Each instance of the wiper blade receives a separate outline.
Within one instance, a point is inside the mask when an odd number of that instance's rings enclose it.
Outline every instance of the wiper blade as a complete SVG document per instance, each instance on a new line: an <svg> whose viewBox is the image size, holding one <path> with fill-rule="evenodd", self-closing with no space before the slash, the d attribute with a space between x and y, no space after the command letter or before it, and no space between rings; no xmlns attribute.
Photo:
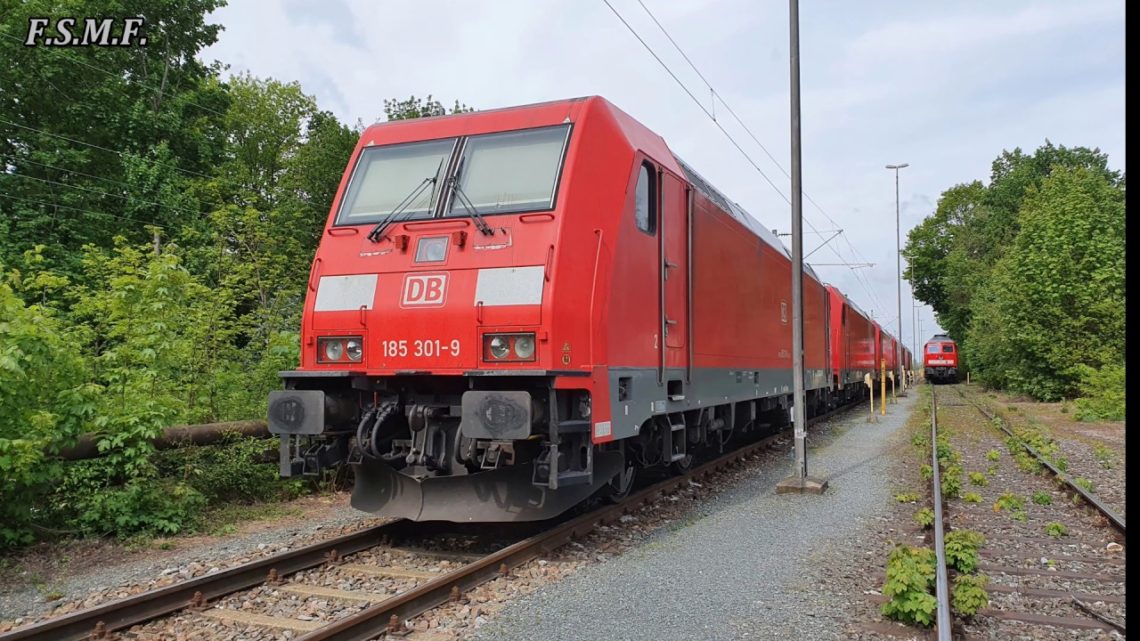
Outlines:
<svg viewBox="0 0 1140 641"><path fill-rule="evenodd" d="M434 175L424 179L386 216L369 232L367 238L373 242L378 242L382 237L383 233L390 223L401 213L419 196L428 185L436 183L436 176Z"/></svg>
<svg viewBox="0 0 1140 641"><path fill-rule="evenodd" d="M461 205L471 217L476 227L482 234L490 236L494 234L494 230L486 222L478 211L478 209L469 199L458 183L457 176L453 176L451 180L451 186Z"/></svg>

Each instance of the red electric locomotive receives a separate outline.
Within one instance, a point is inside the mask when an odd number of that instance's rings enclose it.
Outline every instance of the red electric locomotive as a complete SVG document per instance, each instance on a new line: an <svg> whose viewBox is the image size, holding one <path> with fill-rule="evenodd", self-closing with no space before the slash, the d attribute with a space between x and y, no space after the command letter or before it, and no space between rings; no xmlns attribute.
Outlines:
<svg viewBox="0 0 1140 641"><path fill-rule="evenodd" d="M923 352L924 377L931 382L947 382L956 383L958 379L958 351L955 341L945 334L936 334L924 345Z"/></svg>
<svg viewBox="0 0 1140 641"><path fill-rule="evenodd" d="M721 448L732 435L786 422L792 391L790 255L777 238L677 158L660 137L599 96L510 108L378 124L364 130L341 182L313 262L302 322L301 367L282 374L286 389L270 395L269 428L281 436L281 474L310 474L345 461L355 468L354 508L417 520L482 521L536 520L554 516L599 491L616 500L627 494L639 467L687 468L699 448ZM827 333L828 292L807 266L803 277L805 371L809 416L833 404ZM855 341L864 341L862 314L846 304ZM854 369L865 367L856 347Z"/></svg>

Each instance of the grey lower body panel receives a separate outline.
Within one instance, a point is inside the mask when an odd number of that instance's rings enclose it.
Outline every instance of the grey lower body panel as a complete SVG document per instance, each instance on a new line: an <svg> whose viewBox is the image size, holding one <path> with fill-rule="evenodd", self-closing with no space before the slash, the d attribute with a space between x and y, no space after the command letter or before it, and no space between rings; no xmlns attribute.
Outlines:
<svg viewBox="0 0 1140 641"><path fill-rule="evenodd" d="M778 368L749 370L721 368L693 368L691 381L686 380L686 370L682 368L666 368L663 382L659 382L657 368L632 368L610 367L609 380L611 407L611 427L614 440L635 436L644 422L655 415L692 410L732 403L784 396L792 394L793 379L791 369ZM828 368L805 370L805 388L810 392L831 389L831 381ZM684 398L675 400L668 394L671 380Z"/></svg>

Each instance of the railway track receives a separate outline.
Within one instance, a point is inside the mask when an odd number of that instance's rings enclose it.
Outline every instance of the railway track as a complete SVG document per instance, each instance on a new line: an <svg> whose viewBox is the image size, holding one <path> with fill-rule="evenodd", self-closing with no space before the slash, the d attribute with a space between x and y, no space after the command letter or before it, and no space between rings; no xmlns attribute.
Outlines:
<svg viewBox="0 0 1140 641"><path fill-rule="evenodd" d="M950 598L944 541L944 524L941 485L941 477L938 453L938 425L937 398L933 387L931 387L931 432L932 490L935 520L933 525L936 560L936 591L935 596L937 601L936 618L936 626L938 641L950 641L952 637L950 610Z"/></svg>
<svg viewBox="0 0 1140 641"><path fill-rule="evenodd" d="M959 386L954 403L940 403L941 421L953 430L954 445L961 448L963 472L986 469L988 481L963 481L962 492L978 493L984 499L974 506L959 500L952 501L946 520L951 527L977 530L986 537L978 570L989 577L990 605L960 627L966 638L1005 638L1014 634L1036 639L1098 639L1125 632L1123 609L1125 601L1124 519L1078 485L1043 454L1021 439L998 417ZM1052 475L1051 481L1017 468L1011 458L1022 447ZM961 435L979 422L978 416L984 417L984 425L963 439ZM993 456L1003 445L1012 448L1007 455ZM1097 513L1090 513L1081 503L1091 506Z"/></svg>
<svg viewBox="0 0 1140 641"><path fill-rule="evenodd" d="M1071 477L1055 465L1052 460L1045 456L1024 440L1018 439L1019 444L1060 482L1066 486L1069 491L1078 495L1086 502L1106 518L1109 522L1121 535L1125 535L1125 519L1081 486L1075 483ZM1011 438L1018 438L1008 425L989 409L974 399L967 397L960 388L958 392L961 397L978 409L980 413L992 422L996 420L1001 424L995 423L1001 431Z"/></svg>
<svg viewBox="0 0 1140 641"><path fill-rule="evenodd" d="M489 553L438 551L404 548L398 542L427 539L434 534L454 532L456 524L396 521L340 536L229 569L51 619L0 634L0 641L65 641L108 638L113 631L136 630L139 638L160 637L160 632L149 630L160 618L186 612L236 625L292 631L292 636L305 641L371 639L385 633L406 634L405 622L445 602L462 600L472 588L497 577L509 577L512 570L591 532L597 526L619 522L621 517L661 497L711 475L769 447L781 435L783 430L691 469L687 474L671 477L637 491L620 504L598 508L537 532L531 532ZM295 602L313 598L348 604L337 609L348 614L330 622ZM263 610L277 610L293 614L263 614L241 607L246 601L273 602ZM819 422L851 407L844 407L813 418L808 424ZM195 623L188 622L187 638Z"/></svg>

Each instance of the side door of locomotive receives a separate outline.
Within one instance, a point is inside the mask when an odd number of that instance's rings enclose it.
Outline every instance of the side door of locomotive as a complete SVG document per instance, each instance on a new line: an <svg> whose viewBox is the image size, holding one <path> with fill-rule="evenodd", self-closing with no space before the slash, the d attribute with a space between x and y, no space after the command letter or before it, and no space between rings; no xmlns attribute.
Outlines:
<svg viewBox="0 0 1140 641"><path fill-rule="evenodd" d="M690 190L686 183L673 174L664 171L660 173L661 205L661 223L660 242L662 309L664 331L665 363L667 367L683 368L688 366L688 343L690 316L690 301L691 199Z"/></svg>

